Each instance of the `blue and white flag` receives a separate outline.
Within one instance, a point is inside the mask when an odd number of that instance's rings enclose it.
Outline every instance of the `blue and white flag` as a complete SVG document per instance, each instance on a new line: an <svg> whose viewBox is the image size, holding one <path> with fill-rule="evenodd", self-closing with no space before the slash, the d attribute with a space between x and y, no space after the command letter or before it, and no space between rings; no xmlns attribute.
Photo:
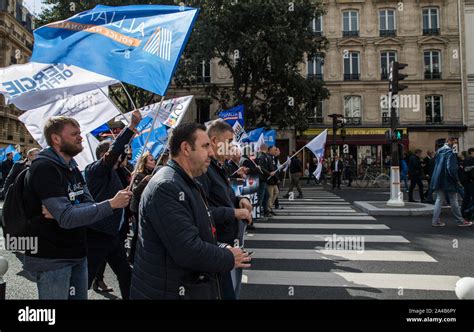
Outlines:
<svg viewBox="0 0 474 332"><path fill-rule="evenodd" d="M262 127L263 128L258 128L251 131L247 133L247 137L242 140L244 142L257 142L260 138L260 137L264 132L264 128Z"/></svg>
<svg viewBox="0 0 474 332"><path fill-rule="evenodd" d="M244 125L244 105L239 105L228 110L220 112L218 116L226 122L231 125L234 131L234 138L236 142L240 142L242 138L243 138L245 134Z"/></svg>
<svg viewBox="0 0 474 332"><path fill-rule="evenodd" d="M4 95L7 104L13 104L21 110L29 110L43 106L79 94L118 83L118 81L109 77L103 76L75 66L70 66L63 64L49 64L30 62L30 63L14 65L4 68L0 68L0 94Z"/></svg>
<svg viewBox="0 0 474 332"><path fill-rule="evenodd" d="M149 139L146 148L145 144L148 135L150 131L150 126L146 129L141 131L132 141L131 147L132 149L132 158L131 163L135 165L144 149L148 150L152 154L155 159L161 154L166 145L168 137L167 127L159 123L157 127L154 128Z"/></svg>
<svg viewBox="0 0 474 332"><path fill-rule="evenodd" d="M318 160L318 164L317 168L313 174L315 175L316 179L319 179L321 174L322 168L322 160L324 156L325 146L327 138L327 130L326 128L323 132L306 144L306 147L311 150L317 159Z"/></svg>
<svg viewBox="0 0 474 332"><path fill-rule="evenodd" d="M275 146L276 144L276 130L270 130L265 132L264 131L264 136L265 144L270 147L271 146Z"/></svg>
<svg viewBox="0 0 474 332"><path fill-rule="evenodd" d="M0 162L1 162L7 159L7 155L11 153L13 154L13 161L16 162L20 160L21 160L21 155L13 145L10 145L3 149L3 153L1 148L0 151Z"/></svg>
<svg viewBox="0 0 474 332"><path fill-rule="evenodd" d="M45 63L64 63L74 65L142 88L163 96L166 92L177 65L191 32L199 11L198 9L182 6L150 5L110 6L98 5L95 8L75 15L65 20L48 24L33 31L35 40L33 54L30 60Z"/></svg>

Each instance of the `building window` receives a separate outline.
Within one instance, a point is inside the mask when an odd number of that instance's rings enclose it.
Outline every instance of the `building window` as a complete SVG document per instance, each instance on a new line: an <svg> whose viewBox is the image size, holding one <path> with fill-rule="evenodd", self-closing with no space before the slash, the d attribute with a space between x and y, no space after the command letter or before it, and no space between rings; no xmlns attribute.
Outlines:
<svg viewBox="0 0 474 332"><path fill-rule="evenodd" d="M197 101L196 99L197 111L197 118L196 122L203 124L206 122L210 121L210 104L211 104L210 100L206 99L198 99Z"/></svg>
<svg viewBox="0 0 474 332"><path fill-rule="evenodd" d="M308 118L308 123L311 124L322 124L324 123L323 108L323 102L322 100L318 102L316 107L314 107L314 112L312 117Z"/></svg>
<svg viewBox="0 0 474 332"><path fill-rule="evenodd" d="M379 29L380 35L381 37L390 36L395 36L396 34L395 10L391 9L384 9L386 10L381 10L379 13L379 23L380 31Z"/></svg>
<svg viewBox="0 0 474 332"><path fill-rule="evenodd" d="M323 69L324 59L319 56L315 56L315 57L307 59L307 78L310 79L315 79L322 80L323 78Z"/></svg>
<svg viewBox="0 0 474 332"><path fill-rule="evenodd" d="M425 99L426 119L426 123L429 124L442 124L443 122L443 113L442 100L442 96L438 96L435 95L431 96L426 96Z"/></svg>
<svg viewBox="0 0 474 332"><path fill-rule="evenodd" d="M200 83L210 83L211 81L211 75L210 71L211 65L211 63L212 62L203 60L201 64L198 66L197 75L197 82Z"/></svg>
<svg viewBox="0 0 474 332"><path fill-rule="evenodd" d="M425 51L424 54L425 77L425 79L441 79L441 59L440 52L438 51Z"/></svg>
<svg viewBox="0 0 474 332"><path fill-rule="evenodd" d="M360 125L361 123L361 97L359 96L345 96L344 99L344 115L346 119L346 123L350 125Z"/></svg>
<svg viewBox="0 0 474 332"><path fill-rule="evenodd" d="M394 51L384 51L386 52L381 52L380 62L381 66L381 79L383 80L387 80L389 76L389 72L391 63L397 61L397 53Z"/></svg>
<svg viewBox="0 0 474 332"><path fill-rule="evenodd" d="M427 8L423 9L423 35L439 35L439 13L438 8Z"/></svg>
<svg viewBox="0 0 474 332"><path fill-rule="evenodd" d="M381 108L382 124L385 125L390 125L391 123L391 110L388 108L383 107ZM395 109L396 115L396 122L398 125L399 121L398 108Z"/></svg>
<svg viewBox="0 0 474 332"><path fill-rule="evenodd" d="M346 37L355 37L359 36L359 29L358 12L356 11L344 11L343 14L343 36Z"/></svg>
<svg viewBox="0 0 474 332"><path fill-rule="evenodd" d="M0 10L3 11L7 11L8 7L8 0L0 0Z"/></svg>
<svg viewBox="0 0 474 332"><path fill-rule="evenodd" d="M359 67L360 69L359 60L359 53L357 52L349 52L346 54L344 54L344 80L359 80L360 76L360 72Z"/></svg>
<svg viewBox="0 0 474 332"><path fill-rule="evenodd" d="M322 36L323 31L323 27L322 16L320 16L312 19L310 23L310 30L315 34L319 36Z"/></svg>

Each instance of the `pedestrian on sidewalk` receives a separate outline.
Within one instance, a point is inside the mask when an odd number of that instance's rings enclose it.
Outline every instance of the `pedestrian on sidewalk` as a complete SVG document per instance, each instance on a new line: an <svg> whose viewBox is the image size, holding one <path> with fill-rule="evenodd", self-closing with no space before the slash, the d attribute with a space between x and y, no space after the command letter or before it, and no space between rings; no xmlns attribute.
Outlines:
<svg viewBox="0 0 474 332"><path fill-rule="evenodd" d="M458 171L458 163L456 154L453 150L453 146L457 143L457 138L451 137L450 136L444 146L439 149L435 157L435 164L431 184L431 188L436 192L436 200L433 215L432 226L437 227L441 227L446 225L440 221L441 210L446 197L449 197L451 208L452 213L456 220L457 226L462 227L472 226L472 222L465 220L462 216L458 200L457 193L460 186L461 186Z"/></svg>
<svg viewBox="0 0 474 332"><path fill-rule="evenodd" d="M416 148L415 154L410 157L408 162L409 174L410 178L409 197L409 202L416 202L413 197L413 192L416 186L418 186L419 190L420 201L424 202L424 195L422 179L422 166L420 158L422 150Z"/></svg>
<svg viewBox="0 0 474 332"><path fill-rule="evenodd" d="M348 187L351 187L352 185L353 180L356 176L356 171L357 167L356 162L352 155L350 153L346 161L345 168L344 166L345 172L345 176L348 181Z"/></svg>
<svg viewBox="0 0 474 332"><path fill-rule="evenodd" d="M343 165L342 161L339 160L339 156L335 155L334 159L331 163L332 181L332 189L334 190L337 184L338 189L340 189L341 183L341 177L343 169Z"/></svg>
<svg viewBox="0 0 474 332"><path fill-rule="evenodd" d="M469 217L469 210L474 204L474 148L470 148L468 151L468 155L464 161L463 177L464 189L464 195L462 205L462 211L464 217Z"/></svg>

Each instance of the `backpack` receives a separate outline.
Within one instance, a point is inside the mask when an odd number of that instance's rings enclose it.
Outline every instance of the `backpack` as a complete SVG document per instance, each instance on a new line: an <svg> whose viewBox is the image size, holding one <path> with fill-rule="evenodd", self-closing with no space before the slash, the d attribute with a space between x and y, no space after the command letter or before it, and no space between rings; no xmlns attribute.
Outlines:
<svg viewBox="0 0 474 332"><path fill-rule="evenodd" d="M8 233L9 237L21 237L28 236L29 230L29 219L27 216L23 198L24 196L26 175L29 169L29 167L19 173L15 179L14 183L9 186L6 193L2 211L2 220L3 236L6 237Z"/></svg>

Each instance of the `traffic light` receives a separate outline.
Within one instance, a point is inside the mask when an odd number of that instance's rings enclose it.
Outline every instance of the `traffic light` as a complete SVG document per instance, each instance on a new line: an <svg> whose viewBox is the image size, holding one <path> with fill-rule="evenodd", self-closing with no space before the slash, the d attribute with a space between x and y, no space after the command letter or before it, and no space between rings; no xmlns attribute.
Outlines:
<svg viewBox="0 0 474 332"><path fill-rule="evenodd" d="M401 141L403 137L403 130L397 129L396 129L394 131L394 140L399 141Z"/></svg>
<svg viewBox="0 0 474 332"><path fill-rule="evenodd" d="M389 75L389 89L392 94L393 95L407 88L407 86L405 85L400 85L399 82L403 80L408 76L399 72L399 71L404 69L404 68L408 66L407 64L399 63L395 61L391 63Z"/></svg>

